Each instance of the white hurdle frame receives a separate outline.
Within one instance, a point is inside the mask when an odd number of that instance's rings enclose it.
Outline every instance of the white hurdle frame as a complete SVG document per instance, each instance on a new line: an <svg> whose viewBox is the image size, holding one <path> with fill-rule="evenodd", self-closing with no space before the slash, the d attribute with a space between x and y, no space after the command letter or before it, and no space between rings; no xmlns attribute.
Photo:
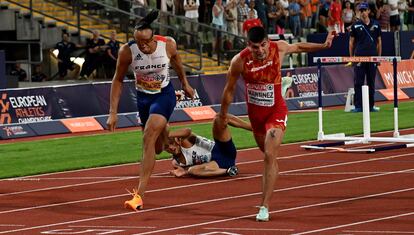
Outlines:
<svg viewBox="0 0 414 235"><path fill-rule="evenodd" d="M320 141L344 141L345 144L349 144L377 142L411 143L414 143L414 138L404 138L399 135L398 126L398 107L397 84L397 61L401 61L401 57L389 57L376 56L372 57L314 57L313 61L317 63L318 67L318 118L319 130L316 138ZM363 137L347 136L343 133L329 134L325 134L323 130L323 116L322 93L322 79L321 72L322 64L331 63L347 63L349 62L357 63L362 62L372 63L383 62L393 62L394 74L394 133L393 137L371 137L370 119L369 98L369 93L367 85L362 86L363 130Z"/></svg>

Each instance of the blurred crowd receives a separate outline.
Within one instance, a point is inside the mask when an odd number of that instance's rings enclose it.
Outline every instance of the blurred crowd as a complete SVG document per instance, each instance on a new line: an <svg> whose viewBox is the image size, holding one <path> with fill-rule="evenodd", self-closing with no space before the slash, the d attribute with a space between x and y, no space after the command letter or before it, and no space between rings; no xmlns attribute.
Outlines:
<svg viewBox="0 0 414 235"><path fill-rule="evenodd" d="M215 27L236 35L245 35L242 25L247 19L258 18L267 29L270 34L274 33L283 34L287 28L296 37L302 37L311 32L326 32L332 30L339 32L346 32L352 23L359 17L359 13L356 9L361 0L210 0L133 0L132 5L134 9L141 9L134 12L143 14L145 7L155 8L177 15L182 15L188 18L193 22L200 22L213 25ZM371 18L378 20L383 31L409 30L414 28L414 0L367 0L371 10ZM190 25L186 29L193 30Z"/></svg>

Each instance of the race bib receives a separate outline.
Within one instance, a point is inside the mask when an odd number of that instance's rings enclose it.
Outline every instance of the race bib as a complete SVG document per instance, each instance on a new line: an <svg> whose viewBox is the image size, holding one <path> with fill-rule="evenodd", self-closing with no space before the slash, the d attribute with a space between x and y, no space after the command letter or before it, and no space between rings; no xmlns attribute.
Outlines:
<svg viewBox="0 0 414 235"><path fill-rule="evenodd" d="M274 84L252 84L248 83L247 85L246 83L247 93L247 101L248 103L260 106L270 107L274 105Z"/></svg>
<svg viewBox="0 0 414 235"><path fill-rule="evenodd" d="M137 76L136 79L136 88L140 91L152 94L161 92L162 84L164 78L161 76L158 77L157 74L153 74L151 75L145 75Z"/></svg>

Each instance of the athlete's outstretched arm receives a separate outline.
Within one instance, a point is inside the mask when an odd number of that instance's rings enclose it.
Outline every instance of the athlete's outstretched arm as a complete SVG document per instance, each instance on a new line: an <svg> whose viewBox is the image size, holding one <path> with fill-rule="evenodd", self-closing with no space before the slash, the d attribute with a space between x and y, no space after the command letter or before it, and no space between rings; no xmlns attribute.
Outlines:
<svg viewBox="0 0 414 235"><path fill-rule="evenodd" d="M332 44L332 41L335 35L335 33L333 32L329 32L327 36L326 41L323 43L316 43L300 42L292 44L289 44L285 41L277 41L279 50L283 52L285 54L297 53L304 52L313 52L321 50L330 48Z"/></svg>
<svg viewBox="0 0 414 235"><path fill-rule="evenodd" d="M176 43L174 39L170 37L167 37L166 49L168 54L170 58L170 63L173 68L176 72L178 77L181 81L182 87L186 95L192 99L194 99L195 94L194 90L190 85L186 77L186 75L183 67L181 58L179 54L178 53Z"/></svg>
<svg viewBox="0 0 414 235"><path fill-rule="evenodd" d="M117 62L116 69L112 82L111 88L109 116L107 122L108 130L113 131L115 130L117 122L117 111L120 98L122 91L123 81L126 74L128 70L128 68L132 61L132 54L129 46L125 44L120 49Z"/></svg>

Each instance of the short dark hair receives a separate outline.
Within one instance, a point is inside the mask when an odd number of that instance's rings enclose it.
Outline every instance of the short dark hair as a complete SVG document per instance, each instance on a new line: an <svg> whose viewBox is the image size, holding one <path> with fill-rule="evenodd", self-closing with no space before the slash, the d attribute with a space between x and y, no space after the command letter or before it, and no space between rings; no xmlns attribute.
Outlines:
<svg viewBox="0 0 414 235"><path fill-rule="evenodd" d="M263 27L259 26L255 26L255 27L250 28L247 35L248 41L250 41L254 43L258 43L264 40L264 39L268 37L268 36L265 29Z"/></svg>

